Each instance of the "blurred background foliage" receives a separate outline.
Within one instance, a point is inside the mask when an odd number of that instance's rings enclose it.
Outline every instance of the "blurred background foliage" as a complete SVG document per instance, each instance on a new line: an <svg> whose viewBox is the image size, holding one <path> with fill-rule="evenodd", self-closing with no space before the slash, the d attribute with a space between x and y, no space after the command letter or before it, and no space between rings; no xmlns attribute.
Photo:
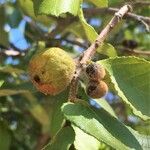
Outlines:
<svg viewBox="0 0 150 150"><path fill-rule="evenodd" d="M68 89L57 96L46 96L37 91L33 86L28 77L28 64L30 59L35 52L42 47L51 47L55 46L60 47L65 50L75 59L81 52L87 48L92 40L89 34L89 38L81 26L85 23L80 21L78 17L68 13L66 14L62 14L58 19L53 15L35 15L33 7L33 2L30 0L0 0L0 150L5 150L9 149L14 150L26 150L41 149L58 131L61 127L64 121L64 119L60 109L61 105L67 100L68 93ZM143 24L134 20L128 18L121 21L121 22L113 31L106 41L112 45L104 45L99 54L99 51L94 58L94 60L102 59L118 55L119 56L126 56L131 55L140 57L149 60L149 56L142 53L138 53L132 50L138 50L141 52L148 52L150 47L150 35ZM146 135L150 135L150 122L145 122L133 114L130 108L124 103L120 99L113 87L104 98L112 107L119 120L135 129L141 133ZM91 11L88 11L88 8L95 8L95 5L89 0L83 2L83 11L86 21L99 33L112 17L112 13L101 11L101 13L95 13ZM78 97L85 100L90 101L90 104L98 108L102 107L97 102L89 98L84 91L85 86L81 78ZM145 16L150 16L150 5L141 6L137 5L133 8L135 13ZM111 7L118 8L128 2L123 0L118 1L116 0L108 0L108 6ZM113 149L102 142L99 149Z"/></svg>

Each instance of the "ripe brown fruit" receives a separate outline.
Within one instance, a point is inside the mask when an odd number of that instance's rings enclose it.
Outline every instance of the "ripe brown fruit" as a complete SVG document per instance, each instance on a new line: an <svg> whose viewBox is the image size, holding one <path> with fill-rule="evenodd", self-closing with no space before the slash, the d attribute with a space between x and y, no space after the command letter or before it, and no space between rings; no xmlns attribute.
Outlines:
<svg viewBox="0 0 150 150"><path fill-rule="evenodd" d="M35 55L34 55L30 61L29 66L29 73L31 80L38 90L45 94L55 95L59 93L65 89L69 84L71 81L72 80L75 69L75 63L73 59L63 50L59 48L55 47L51 48L48 48L39 52Z"/></svg>
<svg viewBox="0 0 150 150"><path fill-rule="evenodd" d="M105 77L106 73L104 67L101 65L96 63L93 63L89 64L86 68L86 73L90 80L92 80L96 81L101 80Z"/></svg>
<svg viewBox="0 0 150 150"><path fill-rule="evenodd" d="M87 89L87 94L92 98L96 98L94 99L99 98L100 98L104 96L108 91L108 87L106 83L103 81L90 81L88 85L86 91Z"/></svg>

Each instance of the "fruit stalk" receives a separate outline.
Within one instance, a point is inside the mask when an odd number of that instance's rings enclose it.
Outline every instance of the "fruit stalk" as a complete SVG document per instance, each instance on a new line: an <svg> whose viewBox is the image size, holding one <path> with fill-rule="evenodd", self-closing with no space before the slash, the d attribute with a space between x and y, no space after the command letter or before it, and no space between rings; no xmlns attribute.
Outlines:
<svg viewBox="0 0 150 150"><path fill-rule="evenodd" d="M112 30L121 20L124 15L132 10L130 5L124 5L124 6L120 8L118 12L116 12L111 20L101 32L96 39L90 46L82 55L81 53L81 56L77 63L77 67L73 78L71 84L69 97L69 101L74 102L75 102L77 91L78 79L80 75L83 70L84 69L85 69L87 61L91 59L94 55L96 53L96 49L103 44L104 41L108 35Z"/></svg>

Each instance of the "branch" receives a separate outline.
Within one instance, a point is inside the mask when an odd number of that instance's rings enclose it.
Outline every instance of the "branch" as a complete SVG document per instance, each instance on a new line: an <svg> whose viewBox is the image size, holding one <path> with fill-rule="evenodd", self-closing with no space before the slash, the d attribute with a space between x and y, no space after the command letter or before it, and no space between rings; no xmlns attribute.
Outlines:
<svg viewBox="0 0 150 150"><path fill-rule="evenodd" d="M148 6L150 5L150 1L135 1L135 3L134 1L132 5L135 7L138 7L145 6L143 7Z"/></svg>
<svg viewBox="0 0 150 150"><path fill-rule="evenodd" d="M57 21L57 25L56 26L51 32L47 33L46 38L48 39L54 37L55 35L60 33L72 23L79 20L78 19L77 17L68 16L67 18L59 18Z"/></svg>
<svg viewBox="0 0 150 150"><path fill-rule="evenodd" d="M25 56L25 53L24 52L20 52L13 49L8 49L1 51L0 49L0 55L9 56L16 57L20 56L18 57L22 56Z"/></svg>
<svg viewBox="0 0 150 150"><path fill-rule="evenodd" d="M92 43L89 48L85 51L84 52L81 56L81 57L78 61L76 70L70 86L70 88L69 101L74 102L76 98L77 92L78 80L81 73L86 66L87 61L91 59L94 55L96 51L97 48L102 45L107 36L115 26L119 23L122 18L127 12L131 11L131 6L129 5L124 5L124 6L120 8L118 12L116 12L114 16L104 29L103 29L96 39L95 42Z"/></svg>
<svg viewBox="0 0 150 150"><path fill-rule="evenodd" d="M21 49L17 48L14 44L10 43L9 42L9 47L8 47L1 45L0 46L0 55L6 56L10 56L15 57L25 56L25 54L28 49L25 49L25 51L23 53Z"/></svg>
<svg viewBox="0 0 150 150"><path fill-rule="evenodd" d="M85 49L89 46L87 46L82 42L78 42L80 41L74 40L75 41L65 38L60 38L58 39L50 38L46 41L46 45L47 47L52 46L57 46L55 45L59 46L57 45L61 44L62 41L67 41L65 42L69 43L73 45L76 45Z"/></svg>
<svg viewBox="0 0 150 150"><path fill-rule="evenodd" d="M145 51L139 50L132 50L128 48L122 48L124 49L120 49L126 52L130 52L128 53L139 55L150 56L150 51L149 50Z"/></svg>
<svg viewBox="0 0 150 150"><path fill-rule="evenodd" d="M37 144L35 148L35 150L39 150L43 149L43 148L47 143L50 139L50 136L48 134L44 133L40 135L38 139Z"/></svg>
<svg viewBox="0 0 150 150"><path fill-rule="evenodd" d="M85 7L84 12L87 16L91 15L89 16L97 15L103 13L109 13L114 14L112 13L116 12L120 10L116 8L86 8ZM125 14L123 18L127 18L136 20L136 21L140 22L145 26L147 31L150 31L149 27L150 25L150 17L143 16L128 12L128 13Z"/></svg>
<svg viewBox="0 0 150 150"><path fill-rule="evenodd" d="M63 38L61 39L59 40L63 40L69 43L75 45L77 45L83 48L87 48L87 46L83 43L80 42L76 40L74 41L67 39L64 38L64 40Z"/></svg>

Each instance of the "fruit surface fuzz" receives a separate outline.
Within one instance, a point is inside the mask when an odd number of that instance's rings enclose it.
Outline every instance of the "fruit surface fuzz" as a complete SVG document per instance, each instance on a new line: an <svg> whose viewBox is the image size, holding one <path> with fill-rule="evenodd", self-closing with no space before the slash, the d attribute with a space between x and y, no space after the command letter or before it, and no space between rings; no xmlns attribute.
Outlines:
<svg viewBox="0 0 150 150"><path fill-rule="evenodd" d="M90 95L91 98L95 98L95 99L103 97L108 91L108 87L106 83L103 81L90 81L88 84L86 91L89 97Z"/></svg>
<svg viewBox="0 0 150 150"><path fill-rule="evenodd" d="M95 80L96 81L101 80L105 77L106 73L104 67L101 65L96 63L92 63L88 65L87 65L86 69L86 73L90 80Z"/></svg>
<svg viewBox="0 0 150 150"><path fill-rule="evenodd" d="M53 48L48 48L46 49L36 53L31 59L29 65L29 73L31 80L35 86L38 90L45 94L55 95L60 93L62 91L68 86L72 79L74 74L75 68L75 63L73 59L63 50L59 48L55 47L51 47Z"/></svg>

